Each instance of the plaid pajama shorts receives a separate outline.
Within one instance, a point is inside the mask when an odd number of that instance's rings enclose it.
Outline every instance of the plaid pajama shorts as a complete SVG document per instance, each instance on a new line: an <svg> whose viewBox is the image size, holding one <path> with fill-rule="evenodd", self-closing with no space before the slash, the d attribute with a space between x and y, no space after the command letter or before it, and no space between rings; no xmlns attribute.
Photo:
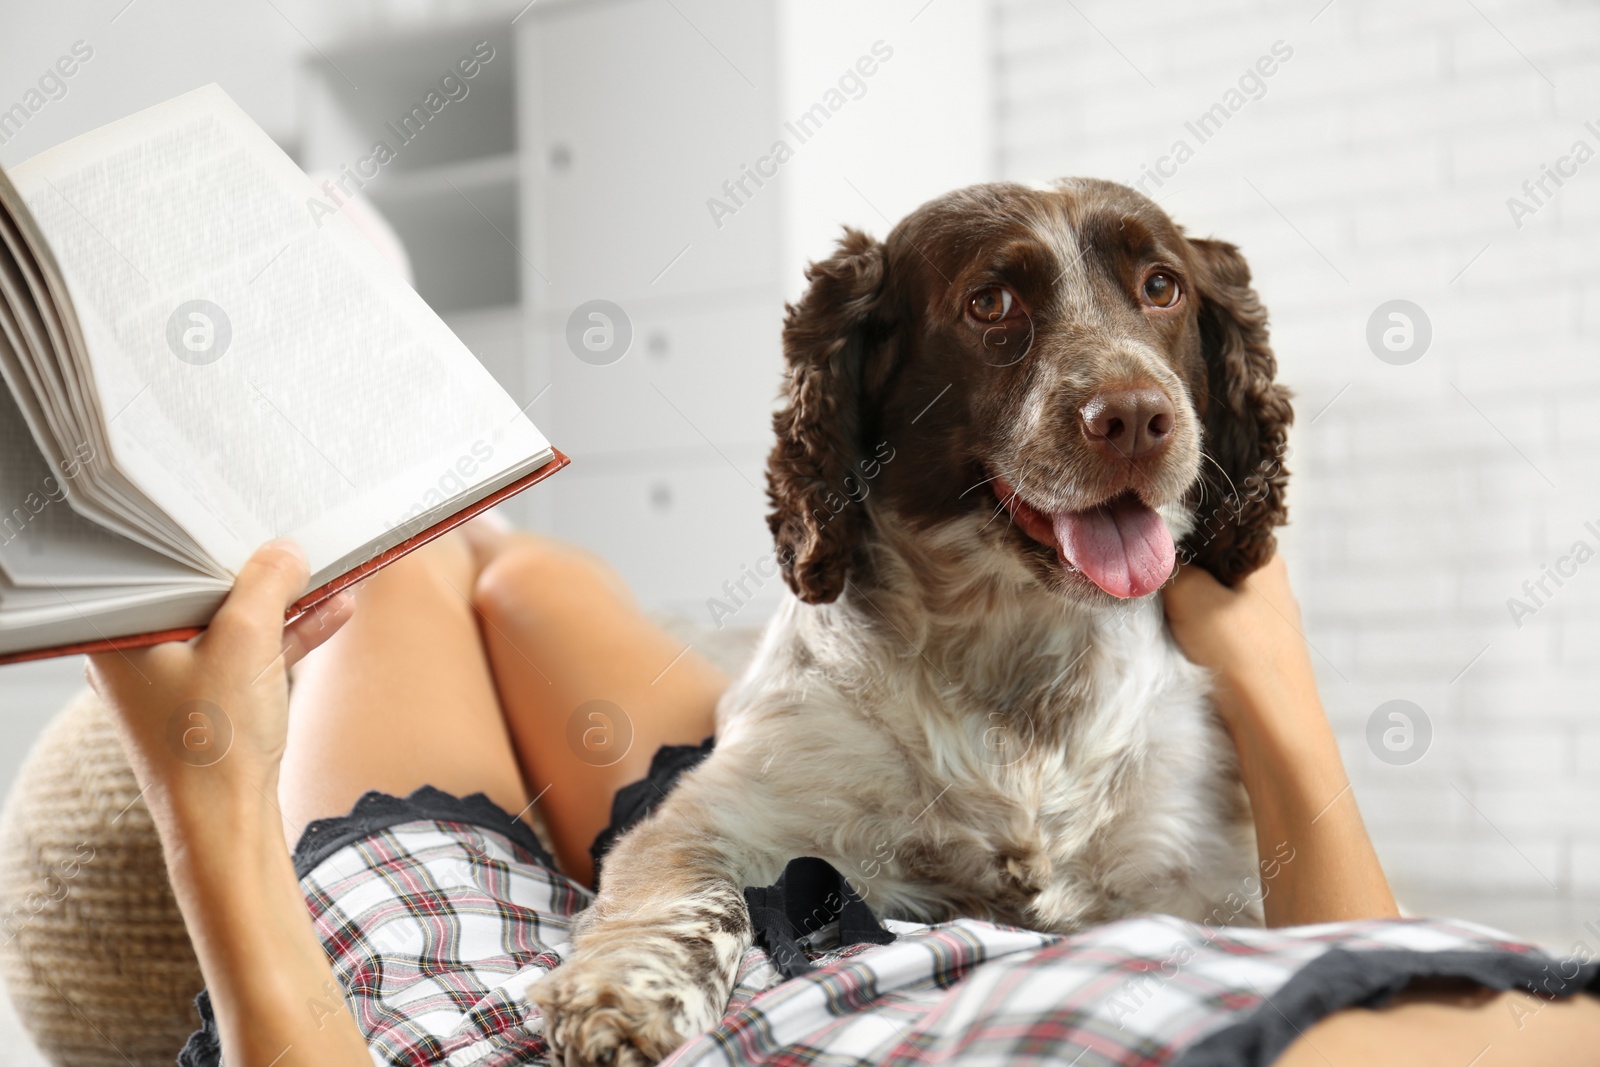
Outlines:
<svg viewBox="0 0 1600 1067"><path fill-rule="evenodd" d="M1415 978L1461 978L1497 989L1525 989L1530 1014L1549 999L1600 987L1600 967L1585 950L1560 960L1493 930L1461 922L1416 919L1346 923L1276 930L1205 926L1150 914L1063 937L966 919L932 925L889 921L893 943L838 945L835 924L800 941L815 970L784 980L760 947L746 952L727 1011L715 1029L688 1042L668 1060L671 1065L1057 1064L1084 1067L1267 1065L1316 1020L1347 1006L1380 1004ZM424 788L406 799L368 793L349 816L310 826L294 857L308 907L342 993L378 1064L478 1067L549 1062L538 1016L524 992L567 956L570 924L592 893L562 875L527 827L480 795L462 799ZM206 1027L191 1038L179 1060L184 1067L219 1063L215 1024L204 993L199 1004ZM338 1011L337 1000L307 1010Z"/></svg>

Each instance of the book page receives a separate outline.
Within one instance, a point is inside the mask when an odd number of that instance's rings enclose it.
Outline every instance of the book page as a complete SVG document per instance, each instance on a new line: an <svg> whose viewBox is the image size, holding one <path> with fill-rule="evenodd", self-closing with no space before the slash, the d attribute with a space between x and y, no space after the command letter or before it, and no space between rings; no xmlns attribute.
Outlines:
<svg viewBox="0 0 1600 1067"><path fill-rule="evenodd" d="M132 591L101 590L97 597L86 590L75 591L75 601L64 609L62 604L0 612L0 655L84 641L107 640L117 636L187 627L210 618L225 597L227 590L192 586L132 587ZM7 584L0 574L0 600L6 599Z"/></svg>
<svg viewBox="0 0 1600 1067"><path fill-rule="evenodd" d="M93 421L85 387L69 390L61 374L71 363L72 344L55 304L66 296L60 283L52 291L33 260L31 247L42 241L37 234L25 242L19 228L8 213L14 197L0 172L0 318L0 368L41 452L57 467L73 475L64 485L68 505L85 518L209 574L219 571L184 534L151 507L113 468L96 460L105 447L103 428Z"/></svg>
<svg viewBox="0 0 1600 1067"><path fill-rule="evenodd" d="M67 502L67 488L79 469L71 459L53 463L41 453L10 389L0 388L0 569L15 586L46 588L57 602L72 599L72 588L87 586L203 583L191 568L111 532L76 513ZM18 600L0 595L0 608L11 609Z"/></svg>
<svg viewBox="0 0 1600 1067"><path fill-rule="evenodd" d="M548 444L476 359L343 216L314 210L329 201L218 87L209 86L59 146L10 173L61 267L89 353L88 373L116 467L225 569L234 571L258 544L275 536L295 537L306 547L314 573L377 540L431 497L449 470L462 495L549 452Z"/></svg>

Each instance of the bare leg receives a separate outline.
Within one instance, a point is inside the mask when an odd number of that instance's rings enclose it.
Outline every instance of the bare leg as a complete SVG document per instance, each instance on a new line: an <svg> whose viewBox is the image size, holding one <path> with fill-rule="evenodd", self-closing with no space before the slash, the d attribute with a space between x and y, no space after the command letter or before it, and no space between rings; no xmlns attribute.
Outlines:
<svg viewBox="0 0 1600 1067"><path fill-rule="evenodd" d="M1600 998L1587 994L1549 1003L1524 993L1499 993L1476 986L1415 985L1382 1009L1347 1009L1326 1018L1304 1033L1277 1062L1280 1067L1471 1067L1595 1067L1600 1064Z"/></svg>
<svg viewBox="0 0 1600 1067"><path fill-rule="evenodd" d="M586 881L591 875L587 847L607 821L615 789L641 777L661 743L696 743L712 732L714 704L728 680L691 651L674 662L683 648L640 614L620 580L600 562L579 550L478 521L387 567L357 588L355 617L340 633L302 662L295 673L289 738L281 773L280 805L291 844L311 820L345 814L368 789L402 796L425 784L459 795L481 792L510 812L523 812L537 793L565 870ZM618 756L585 745L624 725L582 718L577 749L568 744L568 721L581 703L605 699L624 709L632 741Z"/></svg>
<svg viewBox="0 0 1600 1067"><path fill-rule="evenodd" d="M619 788L644 776L655 752L663 744L697 744L713 731L715 705L729 679L642 615L618 577L583 551L525 534L488 535L480 528L474 543L486 563L476 587L475 603L481 613L483 640L526 783L538 799L564 870L582 882L593 879L588 847L608 821L613 796Z"/></svg>
<svg viewBox="0 0 1600 1067"><path fill-rule="evenodd" d="M306 824L314 819L345 814L365 791L375 789L401 797L426 783L461 796L479 791L510 812L521 812L529 801L495 692L470 598L478 567L465 539L452 533L388 567L357 588L355 617L333 638L298 665L292 689L289 736L281 773L279 797L288 840L295 843Z"/></svg>

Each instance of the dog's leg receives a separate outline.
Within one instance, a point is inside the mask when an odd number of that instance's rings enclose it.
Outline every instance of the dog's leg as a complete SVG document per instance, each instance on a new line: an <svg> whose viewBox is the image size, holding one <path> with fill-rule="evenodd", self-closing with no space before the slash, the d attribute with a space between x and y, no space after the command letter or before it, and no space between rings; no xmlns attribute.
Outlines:
<svg viewBox="0 0 1600 1067"><path fill-rule="evenodd" d="M652 1065L691 1036L709 1029L724 1012L738 964L753 937L741 888L747 875L768 866L758 861L745 834L735 838L722 805L712 804L707 787L720 769L708 765L685 779L656 814L625 836L606 859L600 896L578 919L573 938L574 957L533 985L528 994L544 1016L544 1032L557 1062L570 1067Z"/></svg>

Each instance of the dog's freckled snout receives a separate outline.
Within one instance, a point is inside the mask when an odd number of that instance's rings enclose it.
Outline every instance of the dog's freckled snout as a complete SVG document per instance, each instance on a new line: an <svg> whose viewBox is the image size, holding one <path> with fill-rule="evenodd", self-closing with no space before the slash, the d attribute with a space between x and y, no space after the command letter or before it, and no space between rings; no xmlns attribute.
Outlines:
<svg viewBox="0 0 1600 1067"><path fill-rule="evenodd" d="M1146 458L1162 450L1171 438L1175 415L1173 403L1165 391L1152 386L1101 391L1093 396L1081 409L1083 433L1091 446L1124 459Z"/></svg>

